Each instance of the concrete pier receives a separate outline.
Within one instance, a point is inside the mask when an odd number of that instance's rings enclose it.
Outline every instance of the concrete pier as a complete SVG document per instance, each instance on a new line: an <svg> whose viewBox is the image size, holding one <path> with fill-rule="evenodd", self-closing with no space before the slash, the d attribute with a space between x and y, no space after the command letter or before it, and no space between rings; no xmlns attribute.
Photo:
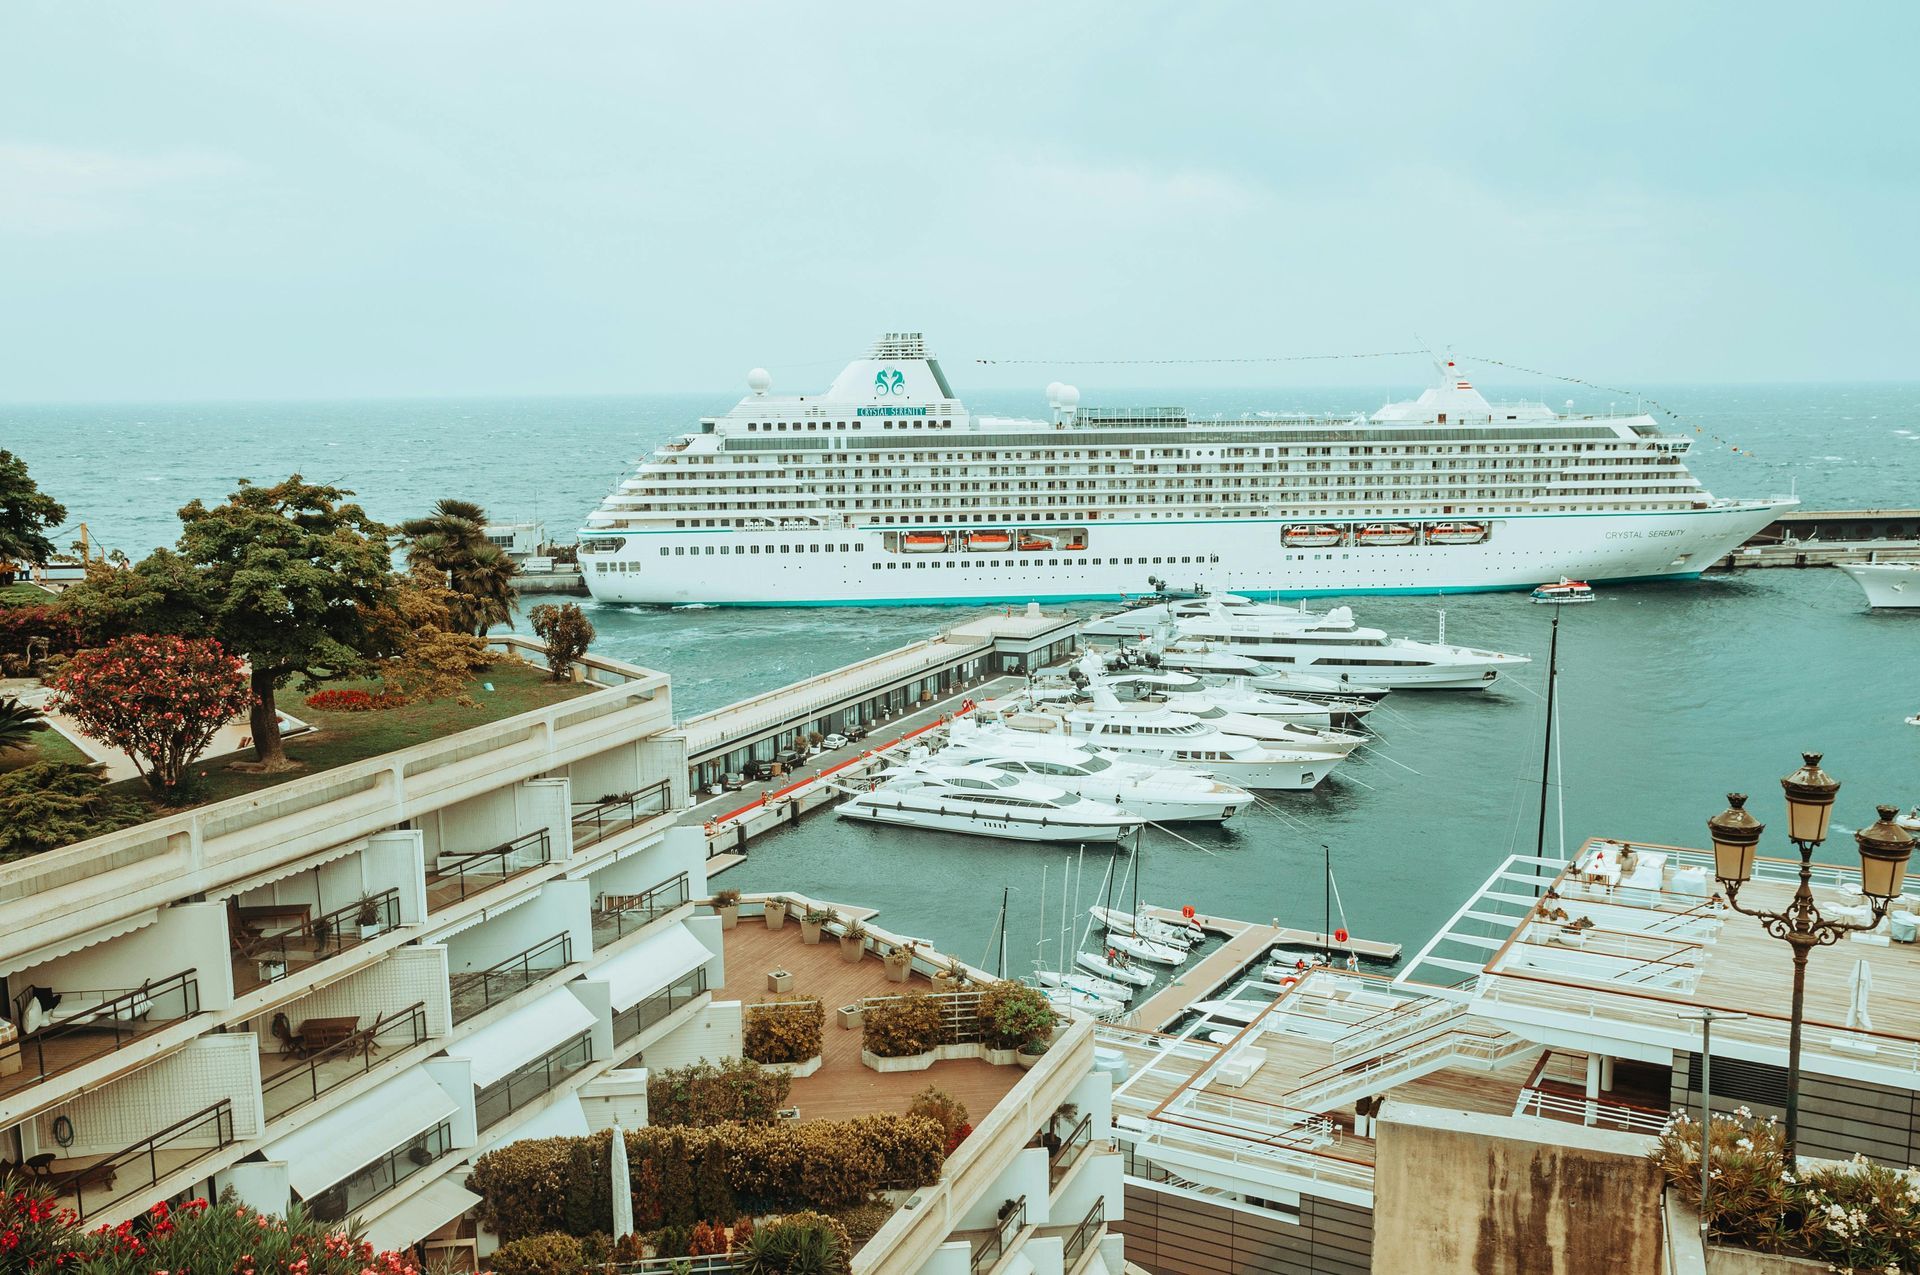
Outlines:
<svg viewBox="0 0 1920 1275"><path fill-rule="evenodd" d="M1758 567L1823 567L1847 563L1920 561L1920 509L1870 509L1862 510L1794 510L1782 515L1742 545L1707 567L1712 572Z"/></svg>

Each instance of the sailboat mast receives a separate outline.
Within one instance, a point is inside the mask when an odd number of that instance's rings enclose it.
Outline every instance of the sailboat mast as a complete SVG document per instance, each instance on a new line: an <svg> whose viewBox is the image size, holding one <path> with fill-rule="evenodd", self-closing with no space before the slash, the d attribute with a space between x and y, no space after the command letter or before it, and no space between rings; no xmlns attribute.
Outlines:
<svg viewBox="0 0 1920 1275"><path fill-rule="evenodd" d="M1552 750L1557 674L1557 641L1560 613L1560 607L1554 604L1550 641L1550 649L1546 699L1545 725L1540 780L1540 800L1536 847L1536 857L1544 857L1544 841L1547 812L1550 763ZM1542 865L1535 863L1535 875L1540 875Z"/></svg>
<svg viewBox="0 0 1920 1275"><path fill-rule="evenodd" d="M1003 884L1003 899L1000 913L998 962L996 976L1004 981L1006 975L1007 922L1010 887Z"/></svg>
<svg viewBox="0 0 1920 1275"><path fill-rule="evenodd" d="M1330 849L1328 843L1322 843L1323 853L1323 954L1327 965L1332 966L1331 885Z"/></svg>

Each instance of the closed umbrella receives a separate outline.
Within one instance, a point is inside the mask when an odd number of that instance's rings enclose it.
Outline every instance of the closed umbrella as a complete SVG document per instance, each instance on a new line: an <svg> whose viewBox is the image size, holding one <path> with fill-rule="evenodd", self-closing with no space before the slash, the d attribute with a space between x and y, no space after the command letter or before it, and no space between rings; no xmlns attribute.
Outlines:
<svg viewBox="0 0 1920 1275"><path fill-rule="evenodd" d="M612 1130L611 1170L612 1210L612 1233L616 1241L634 1233L633 1205L628 1154L623 1132L616 1121Z"/></svg>
<svg viewBox="0 0 1920 1275"><path fill-rule="evenodd" d="M1852 977L1851 998L1847 1020L1847 1027L1869 1031L1873 1029L1868 1008L1868 1000L1872 979L1869 963L1864 958L1856 961Z"/></svg>

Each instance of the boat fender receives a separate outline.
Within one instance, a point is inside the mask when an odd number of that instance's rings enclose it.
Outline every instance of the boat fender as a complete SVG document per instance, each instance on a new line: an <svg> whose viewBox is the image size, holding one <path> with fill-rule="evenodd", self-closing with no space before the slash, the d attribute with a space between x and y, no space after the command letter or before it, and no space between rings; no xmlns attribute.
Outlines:
<svg viewBox="0 0 1920 1275"><path fill-rule="evenodd" d="M1298 983L1298 979L1293 976L1285 976L1280 981L1281 988L1292 987Z"/></svg>
<svg viewBox="0 0 1920 1275"><path fill-rule="evenodd" d="M712 820L707 820L704 826L704 831L706 836L711 837L715 835L718 829L717 823Z"/></svg>

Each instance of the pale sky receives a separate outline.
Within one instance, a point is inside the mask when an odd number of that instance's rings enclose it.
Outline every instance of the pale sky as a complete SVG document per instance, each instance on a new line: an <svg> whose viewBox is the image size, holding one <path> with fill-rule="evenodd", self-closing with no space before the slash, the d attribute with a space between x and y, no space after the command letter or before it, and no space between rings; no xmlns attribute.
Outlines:
<svg viewBox="0 0 1920 1275"><path fill-rule="evenodd" d="M0 401L588 393L733 387L754 363L774 368L784 389L819 385L881 330L921 329L965 385L1026 385L1028 369L968 367L972 358L1186 358L1393 350L1424 342L1615 383L1920 377L1920 97L1912 78L1920 5L1652 4L727 4L9 0L0 9ZM1338 383L1339 364L1219 372L1189 365L1108 373L1112 383Z"/></svg>

